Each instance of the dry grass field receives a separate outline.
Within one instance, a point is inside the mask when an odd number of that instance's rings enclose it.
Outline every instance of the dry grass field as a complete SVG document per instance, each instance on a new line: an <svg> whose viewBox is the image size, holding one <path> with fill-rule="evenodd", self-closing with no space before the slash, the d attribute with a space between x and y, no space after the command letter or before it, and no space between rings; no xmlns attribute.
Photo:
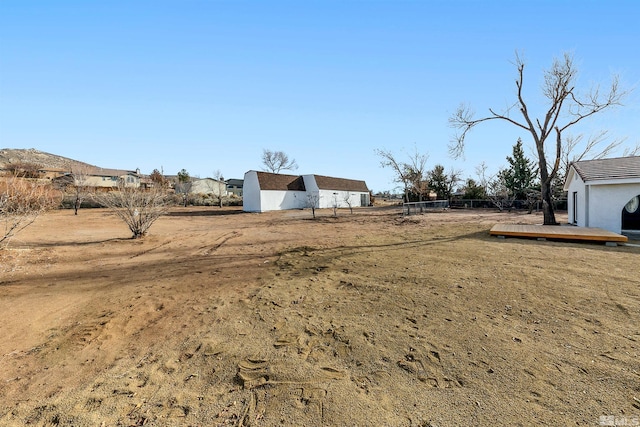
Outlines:
<svg viewBox="0 0 640 427"><path fill-rule="evenodd" d="M57 211L42 216L0 253L0 426L453 426L600 425L600 416L618 416L632 422L640 413L640 248L489 237L488 230L496 223L541 223L541 215L468 211L441 212L403 218L394 208L333 212L320 210L315 221L307 210L247 215L236 209L179 208L157 221L143 240L130 240L127 228L105 210Z"/></svg>

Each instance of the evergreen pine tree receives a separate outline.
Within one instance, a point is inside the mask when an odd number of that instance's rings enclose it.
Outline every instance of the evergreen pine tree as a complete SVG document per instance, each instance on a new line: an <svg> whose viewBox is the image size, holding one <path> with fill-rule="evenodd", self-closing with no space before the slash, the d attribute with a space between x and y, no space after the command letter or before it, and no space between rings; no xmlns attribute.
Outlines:
<svg viewBox="0 0 640 427"><path fill-rule="evenodd" d="M506 187L512 194L515 200L527 200L527 194L536 184L537 169L533 161L527 158L524 153L522 146L522 142L519 137L517 142L513 147L513 156L506 156L510 167L504 171L504 178Z"/></svg>

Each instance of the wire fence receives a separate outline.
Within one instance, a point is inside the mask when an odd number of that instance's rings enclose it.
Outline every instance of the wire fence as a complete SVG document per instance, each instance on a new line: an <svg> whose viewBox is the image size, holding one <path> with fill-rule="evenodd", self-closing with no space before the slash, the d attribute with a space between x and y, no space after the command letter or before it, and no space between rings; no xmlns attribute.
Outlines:
<svg viewBox="0 0 640 427"><path fill-rule="evenodd" d="M403 203L403 215L407 215L423 213L430 211L436 210L449 209L449 200L436 200L434 201L408 202Z"/></svg>
<svg viewBox="0 0 640 427"><path fill-rule="evenodd" d="M425 213L431 211L450 209L497 209L495 201L484 199L455 199L451 201L447 200L424 201L418 202L406 202L402 204L403 215L408 215ZM527 201L513 200L503 209L508 211L515 210L527 210L540 211L542 207L541 201L536 201L531 207ZM562 211L567 209L567 199L554 200L554 209Z"/></svg>

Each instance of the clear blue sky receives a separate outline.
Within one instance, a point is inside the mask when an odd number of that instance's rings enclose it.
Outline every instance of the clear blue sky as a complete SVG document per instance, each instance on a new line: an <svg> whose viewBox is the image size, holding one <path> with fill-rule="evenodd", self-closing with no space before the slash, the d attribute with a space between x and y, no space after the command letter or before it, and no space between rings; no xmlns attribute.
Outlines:
<svg viewBox="0 0 640 427"><path fill-rule="evenodd" d="M533 109L539 101L543 70L565 51L573 52L580 69L579 86L585 88L595 82L606 84L615 72L628 89L640 84L640 1L563 1L559 0L503 1L216 1L180 0L126 1L0 0L0 148L34 148L108 168L139 169L145 174L162 167L167 175L184 169L203 178L220 169L225 178L242 178L245 171L261 169L262 149L283 150L298 161L300 174L310 173L365 180L373 191L394 189L393 172L380 168L374 149L394 150L400 158L415 147L429 154L429 168L437 164L462 170L464 177L474 177L476 166L484 160L493 172L503 165L519 135L530 148L529 135L505 123L489 123L468 135L465 160L449 158L447 146L453 132L446 120L461 102L469 103L479 114L514 101L516 72L512 62L517 49L526 61L525 90ZM625 106L601 115L573 131L589 135L603 128L632 145L640 141L640 87L626 99Z"/></svg>

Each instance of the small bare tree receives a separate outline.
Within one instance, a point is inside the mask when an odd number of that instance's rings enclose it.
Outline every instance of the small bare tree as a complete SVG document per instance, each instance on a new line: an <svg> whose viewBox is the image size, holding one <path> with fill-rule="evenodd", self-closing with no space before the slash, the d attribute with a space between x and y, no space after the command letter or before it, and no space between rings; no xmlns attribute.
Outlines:
<svg viewBox="0 0 640 427"><path fill-rule="evenodd" d="M136 239L144 237L153 223L159 218L166 213L169 203L167 195L164 189L155 187L147 190L140 188L125 186L123 182L119 182L117 190L101 193L96 193L95 197L100 204L109 209L120 219L125 222L133 234L131 238Z"/></svg>
<svg viewBox="0 0 640 427"><path fill-rule="evenodd" d="M214 189L213 193L217 196L218 205L221 209L223 206L223 198L226 194L226 184L223 175L220 170L213 171L213 179L217 182L213 184L218 188Z"/></svg>
<svg viewBox="0 0 640 427"><path fill-rule="evenodd" d="M264 170L274 173L279 173L283 170L295 170L299 167L294 159L289 159L288 155L282 151L272 151L267 149L263 149L262 162L264 166Z"/></svg>
<svg viewBox="0 0 640 427"><path fill-rule="evenodd" d="M90 194L89 178L89 174L86 168L79 167L73 170L71 174L72 181L71 185L73 190L74 202L74 214L77 215L80 208L83 202Z"/></svg>
<svg viewBox="0 0 640 427"><path fill-rule="evenodd" d="M345 203L348 207L350 211L350 214L353 214L353 201L351 198L351 194L348 192L347 192L343 195L343 199Z"/></svg>
<svg viewBox="0 0 640 427"><path fill-rule="evenodd" d="M490 178L487 183L487 196L491 201L501 212L506 209L511 210L515 198L508 188L506 183L505 174L505 169L499 171L496 175Z"/></svg>
<svg viewBox="0 0 640 427"><path fill-rule="evenodd" d="M452 155L456 157L461 156L464 150L465 137L472 128L485 121L497 120L509 123L528 132L535 143L540 179L542 205L545 225L557 225L552 200L552 184L558 172L561 163L563 144L563 133L578 123L604 110L619 105L626 94L618 85L618 78L614 76L607 91L601 92L597 86L585 93L579 93L574 85L577 77L577 71L571 54L565 54L563 58L554 60L551 68L545 71L542 92L548 103L548 109L542 118L533 117L523 92L525 62L516 54L515 63L517 71L516 85L517 91L516 101L502 113L490 108L487 116L476 118L470 108L464 105L460 106L449 120L452 127L458 129L458 133L453 137L449 148ZM514 108L523 116L519 120L509 115ZM549 140L552 147L546 146Z"/></svg>
<svg viewBox="0 0 640 427"><path fill-rule="evenodd" d="M319 203L320 197L319 193L308 193L307 196L307 207L311 208L313 218L316 219L315 210L319 207Z"/></svg>
<svg viewBox="0 0 640 427"><path fill-rule="evenodd" d="M59 206L62 200L62 194L47 184L43 184L33 180L12 176L0 181L0 220L2 224L0 231L0 245L6 247L13 236L33 223L39 215L46 211Z"/></svg>
<svg viewBox="0 0 640 427"><path fill-rule="evenodd" d="M339 193L335 192L333 194L332 206L333 210L333 216L336 217L337 217L337 209L339 206L338 194Z"/></svg>

